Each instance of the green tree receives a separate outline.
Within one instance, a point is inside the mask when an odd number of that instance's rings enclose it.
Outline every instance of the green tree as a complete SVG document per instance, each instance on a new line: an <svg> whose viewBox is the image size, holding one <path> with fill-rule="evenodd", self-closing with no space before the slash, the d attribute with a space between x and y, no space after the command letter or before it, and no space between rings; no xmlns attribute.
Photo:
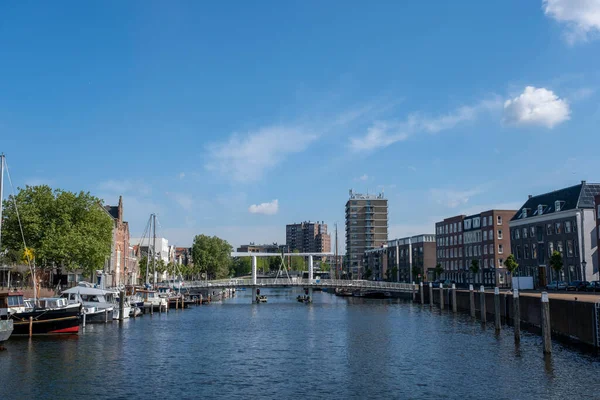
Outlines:
<svg viewBox="0 0 600 400"><path fill-rule="evenodd" d="M328 262L324 261L323 260L320 264L320 270L325 272L329 272L331 269L331 267Z"/></svg>
<svg viewBox="0 0 600 400"><path fill-rule="evenodd" d="M504 265L509 272L511 276L511 283L513 278L519 266L519 264L517 263L513 254L510 254L504 262Z"/></svg>
<svg viewBox="0 0 600 400"><path fill-rule="evenodd" d="M395 281L398 271L398 267L395 266L390 269L389 267L386 271L386 280L392 282L390 281Z"/></svg>
<svg viewBox="0 0 600 400"><path fill-rule="evenodd" d="M436 279L439 279L441 275L444 271L444 270L440 263L438 263L435 268L434 271L434 272Z"/></svg>
<svg viewBox="0 0 600 400"><path fill-rule="evenodd" d="M372 270L369 268L368 267L365 271L364 276L363 274L363 279L368 280L371 278L372 274Z"/></svg>
<svg viewBox="0 0 600 400"><path fill-rule="evenodd" d="M555 271L556 277L555 281L560 281L560 272L563 268L563 256L559 251L555 250L552 254L550 258L550 264L551 268Z"/></svg>
<svg viewBox="0 0 600 400"><path fill-rule="evenodd" d="M4 205L2 227L3 247L13 251L24 252L24 246L16 211L14 206L16 202L25 240L28 249L34 256L36 266L42 269L55 267L70 270L81 268L88 277L97 269L102 269L111 252L113 221L103 208L100 200L86 192L75 193L58 189L54 190L45 184L38 186L27 186L23 189L18 188L18 194L10 196Z"/></svg>
<svg viewBox="0 0 600 400"><path fill-rule="evenodd" d="M291 256L290 259L290 264L291 270L298 271L302 271L306 270L304 257L298 256ZM299 250L294 250L293 253L300 253Z"/></svg>
<svg viewBox="0 0 600 400"><path fill-rule="evenodd" d="M232 260L231 267L231 275L238 277L241 276L246 276L251 275L252 266L251 257L237 257Z"/></svg>
<svg viewBox="0 0 600 400"><path fill-rule="evenodd" d="M231 256L232 246L226 241L215 236L198 235L195 236L192 248L192 255L196 273L206 273L209 279L218 279L228 277L231 264Z"/></svg>
<svg viewBox="0 0 600 400"><path fill-rule="evenodd" d="M144 283L146 279L147 261L147 256L144 255L144 256L139 259L138 262L138 267L140 276L140 280L144 281Z"/></svg>
<svg viewBox="0 0 600 400"><path fill-rule="evenodd" d="M420 279L422 282L423 278L421 268L417 267L418 266L413 266L412 269L412 274L413 280L417 281L419 280L419 276L421 273L421 277Z"/></svg>
<svg viewBox="0 0 600 400"><path fill-rule="evenodd" d="M471 270L472 276L472 280L474 284L475 281L475 276L480 272L479 261L474 259L471 261L471 265L469 267L470 272Z"/></svg>

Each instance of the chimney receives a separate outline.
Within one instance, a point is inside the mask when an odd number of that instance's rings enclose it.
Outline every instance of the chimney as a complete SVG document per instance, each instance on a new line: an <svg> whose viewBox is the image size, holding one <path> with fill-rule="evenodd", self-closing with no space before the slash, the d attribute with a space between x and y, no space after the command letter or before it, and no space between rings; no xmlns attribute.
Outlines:
<svg viewBox="0 0 600 400"><path fill-rule="evenodd" d="M587 184L586 183L586 180L582 180L581 183L583 185Z"/></svg>
<svg viewBox="0 0 600 400"><path fill-rule="evenodd" d="M530 195L528 195L528 199L531 199L533 197L530 193Z"/></svg>

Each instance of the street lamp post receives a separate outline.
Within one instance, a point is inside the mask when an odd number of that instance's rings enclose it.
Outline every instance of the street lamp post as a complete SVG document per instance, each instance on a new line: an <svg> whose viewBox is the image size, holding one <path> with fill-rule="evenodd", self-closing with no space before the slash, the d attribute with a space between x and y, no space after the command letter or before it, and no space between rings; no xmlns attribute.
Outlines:
<svg viewBox="0 0 600 400"><path fill-rule="evenodd" d="M582 268L582 272L581 277L582 275L582 280L585 280L586 279L585 276L586 275L585 272L587 264L588 263L584 260L581 264Z"/></svg>

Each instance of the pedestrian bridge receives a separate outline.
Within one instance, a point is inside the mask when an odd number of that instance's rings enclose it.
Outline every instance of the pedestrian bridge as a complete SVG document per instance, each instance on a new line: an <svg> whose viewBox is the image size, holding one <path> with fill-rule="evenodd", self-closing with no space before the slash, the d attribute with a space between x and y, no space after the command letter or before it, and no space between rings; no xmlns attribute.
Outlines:
<svg viewBox="0 0 600 400"><path fill-rule="evenodd" d="M300 287L310 289L337 288L344 289L389 292L405 292L410 293L418 290L416 285L408 283L402 283L360 280L315 279L303 279L294 277L286 278L252 279L232 279L208 281L199 281L185 282L189 290L200 289L253 288L251 289L287 287Z"/></svg>

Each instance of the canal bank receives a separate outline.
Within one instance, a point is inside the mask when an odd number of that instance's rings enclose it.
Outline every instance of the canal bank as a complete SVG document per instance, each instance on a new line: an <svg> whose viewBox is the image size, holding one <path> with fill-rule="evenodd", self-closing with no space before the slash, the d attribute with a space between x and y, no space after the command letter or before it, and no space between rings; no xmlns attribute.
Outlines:
<svg viewBox="0 0 600 400"><path fill-rule="evenodd" d="M598 304L583 295L572 299L560 298L550 295L549 306L550 324L553 339L585 346L591 349L600 347L600 339L598 331ZM444 289L424 287L421 298L420 285L414 300L420 303L422 298L425 305L431 304L431 293L434 306L439 307L442 303L445 310L453 310L453 299L456 298L456 309L461 312L472 313L471 306L471 291L456 289L456 296L452 295L453 289L445 288ZM539 293L522 293L518 296L519 302L521 327L537 333L541 333L542 319L542 305ZM496 312L495 303L495 295L493 291L485 291L482 299L482 293L474 289L473 294L474 312L477 318L481 319L482 304L485 308L485 320L494 321ZM506 290L499 294L500 305L499 309L501 320L504 324L514 326L513 292Z"/></svg>

